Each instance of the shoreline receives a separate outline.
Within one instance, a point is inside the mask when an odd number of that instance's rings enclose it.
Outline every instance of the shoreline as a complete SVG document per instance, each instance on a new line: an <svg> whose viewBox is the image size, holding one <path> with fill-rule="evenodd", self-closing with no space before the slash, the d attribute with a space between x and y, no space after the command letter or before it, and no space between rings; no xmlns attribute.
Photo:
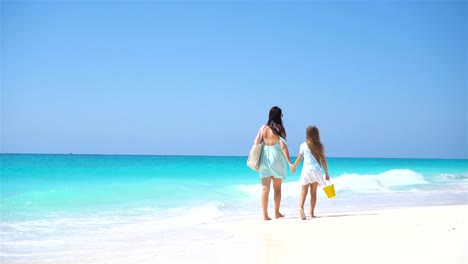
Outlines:
<svg viewBox="0 0 468 264"><path fill-rule="evenodd" d="M117 264L138 263L179 264L192 263L209 264L214 263L239 264L279 264L301 262L308 262L329 264L348 263L371 264L379 263L390 264L412 264L416 263L433 264L466 264L468 260L468 204L455 205L427 206L355 211L326 212L313 219L301 220L298 213L288 214L283 218L266 221L262 219L242 219L201 224L197 226L198 234L176 230L170 233L148 233L143 242L139 233L124 240L107 241L106 237L98 238L103 243L92 251L81 251L76 246L82 247L87 245L72 245L65 251L59 251L53 256L28 261L12 258L2 258L7 263L96 263ZM166 238L170 241L193 241L175 250L164 250L165 245L160 243ZM123 244L120 250L106 251L98 251L103 248L114 248L113 243Z"/></svg>

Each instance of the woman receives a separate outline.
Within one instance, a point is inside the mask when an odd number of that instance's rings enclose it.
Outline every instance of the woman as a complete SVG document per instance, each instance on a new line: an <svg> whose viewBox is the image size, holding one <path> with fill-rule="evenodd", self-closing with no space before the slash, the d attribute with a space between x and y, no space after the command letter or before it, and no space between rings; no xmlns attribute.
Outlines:
<svg viewBox="0 0 468 264"><path fill-rule="evenodd" d="M258 144L264 142L260 161L259 172L262 184L261 198L261 202L264 218L264 220L271 220L268 214L268 201L271 182L272 180L273 182L275 209L275 218L277 219L285 216L279 212L281 197L281 185L286 176L288 166L292 166L286 141L286 132L282 120L282 111L279 107L275 106L270 109L269 115L269 119L266 125L262 125L254 141L254 144Z"/></svg>

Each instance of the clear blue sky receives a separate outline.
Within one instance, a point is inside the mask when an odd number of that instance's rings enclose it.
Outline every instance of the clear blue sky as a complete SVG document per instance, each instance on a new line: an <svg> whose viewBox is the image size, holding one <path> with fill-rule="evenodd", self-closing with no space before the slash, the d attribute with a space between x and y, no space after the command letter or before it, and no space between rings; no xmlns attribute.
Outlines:
<svg viewBox="0 0 468 264"><path fill-rule="evenodd" d="M468 70L468 1L241 1L197 1L175 2L163 1L1 1L1 153L72 153L198 155L247 155L259 126L267 121L269 108L276 105L282 107L291 155L296 156L301 142L305 140L305 127L314 124L320 128L327 155L333 157L468 158L467 74Z"/></svg>

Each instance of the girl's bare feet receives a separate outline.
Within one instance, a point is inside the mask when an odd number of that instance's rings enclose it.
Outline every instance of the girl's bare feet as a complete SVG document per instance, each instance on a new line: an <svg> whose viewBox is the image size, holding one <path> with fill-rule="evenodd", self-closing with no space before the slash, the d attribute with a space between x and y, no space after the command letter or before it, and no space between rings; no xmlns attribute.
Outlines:
<svg viewBox="0 0 468 264"><path fill-rule="evenodd" d="M306 216L303 209L301 207L300 210L300 216L302 220L306 220Z"/></svg>
<svg viewBox="0 0 468 264"><path fill-rule="evenodd" d="M264 216L264 220L266 221L269 220L273 220L268 216Z"/></svg>
<svg viewBox="0 0 468 264"><path fill-rule="evenodd" d="M279 213L277 213L275 217L276 219L284 217L286 215Z"/></svg>

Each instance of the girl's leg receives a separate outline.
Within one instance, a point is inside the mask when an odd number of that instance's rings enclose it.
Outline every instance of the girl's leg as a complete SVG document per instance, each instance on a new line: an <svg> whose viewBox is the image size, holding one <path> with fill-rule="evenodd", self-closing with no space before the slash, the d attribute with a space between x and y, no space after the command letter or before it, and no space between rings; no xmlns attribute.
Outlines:
<svg viewBox="0 0 468 264"><path fill-rule="evenodd" d="M268 215L268 201L270 188L271 182L271 177L263 177L265 178L261 178L262 187L261 196L261 204L263 212L264 220L271 220L271 219Z"/></svg>
<svg viewBox="0 0 468 264"><path fill-rule="evenodd" d="M272 177L273 179L274 196L275 208L275 215L276 219L280 218L285 216L279 212L280 205L281 199L281 191L282 179L280 178L276 178Z"/></svg>
<svg viewBox="0 0 468 264"><path fill-rule="evenodd" d="M304 211L304 205L310 184L306 184L308 185L302 185L302 189L301 191L299 203L300 207L300 216L302 220L305 220L306 218Z"/></svg>
<svg viewBox="0 0 468 264"><path fill-rule="evenodd" d="M314 184L313 182L310 189L311 199L310 201L311 205L311 209L310 213L311 217L315 217L314 213L315 205L316 207L317 195L316 191L317 189L318 184L316 181Z"/></svg>

